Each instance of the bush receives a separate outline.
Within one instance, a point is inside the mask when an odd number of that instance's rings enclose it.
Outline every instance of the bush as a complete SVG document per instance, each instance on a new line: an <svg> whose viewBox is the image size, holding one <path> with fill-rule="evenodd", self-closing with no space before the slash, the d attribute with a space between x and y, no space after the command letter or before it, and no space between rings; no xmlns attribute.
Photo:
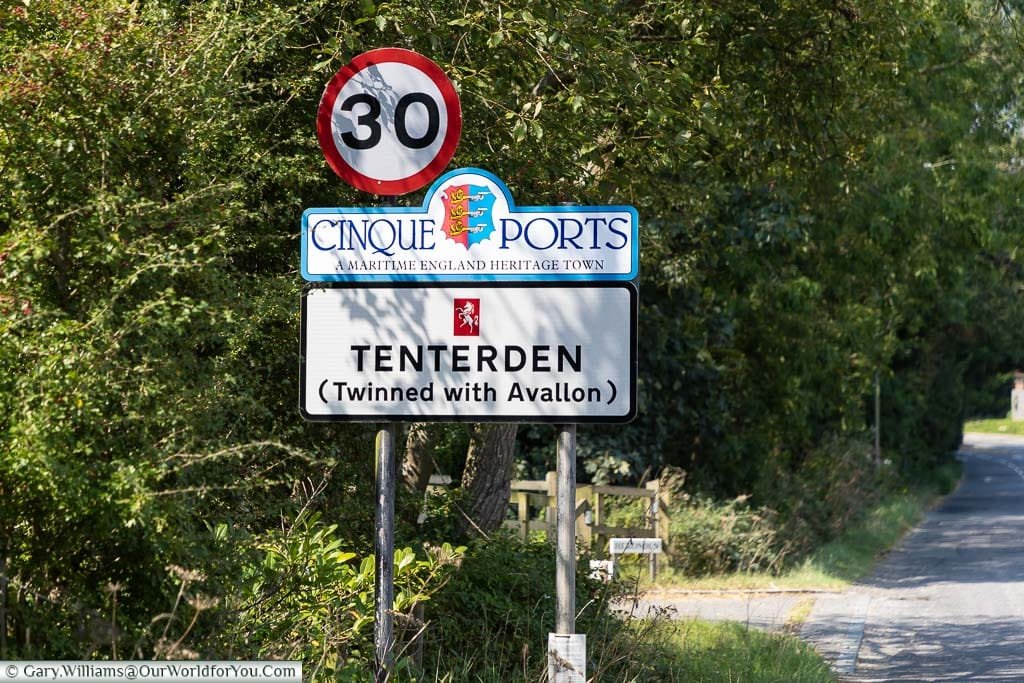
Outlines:
<svg viewBox="0 0 1024 683"><path fill-rule="evenodd" d="M957 461L952 461L938 466L935 471L933 477L938 495L945 496L951 494L957 487L962 475L962 467Z"/></svg>
<svg viewBox="0 0 1024 683"><path fill-rule="evenodd" d="M752 495L744 495L725 501L717 501L701 495L693 496L683 491L684 475L680 470L670 470L663 476L662 485L672 492L673 505L670 514L669 562L672 567L692 576L737 571L761 571L778 572L816 547L836 537L886 492L899 485L899 475L890 464L875 465L867 435L860 437L831 437L818 447L801 454L773 453L773 472L758 483Z"/></svg>
<svg viewBox="0 0 1024 683"><path fill-rule="evenodd" d="M554 551L550 544L540 541L522 542L505 533L472 542L460 569L427 607L426 670L478 673L484 670L502 680L517 678L535 680L544 668L544 649L555 620ZM582 577L577 583L577 605L583 607L595 596L595 586Z"/></svg>
<svg viewBox="0 0 1024 683"><path fill-rule="evenodd" d="M311 681L321 675L340 680L365 680L371 670L374 657L373 635L375 566L372 554L360 559L356 553L345 550L336 525L323 525L318 514L301 515L288 531L274 534L259 545L258 562L247 566L241 603L233 606L233 614L223 635L227 650L250 658L301 659ZM397 548L394 560L395 597L394 606L396 635L404 630L418 631L414 610L442 586L466 550L445 544L438 547L426 546L420 554L409 548Z"/></svg>
<svg viewBox="0 0 1024 683"><path fill-rule="evenodd" d="M430 618L423 681L488 683L533 682L546 679L546 638L554 623L554 549L546 542L524 543L506 534L472 543L459 570L426 607ZM668 609L651 618L635 619L615 614L614 605L628 606L626 584L599 584L587 578L584 573L577 574L577 632L587 634L587 680L638 683L661 683L665 681L829 681L827 665L807 646L792 638L746 631L735 625L717 625L669 620ZM587 567L585 556L577 567Z"/></svg>
<svg viewBox="0 0 1024 683"><path fill-rule="evenodd" d="M836 537L886 493L900 484L900 474L889 464L875 465L868 434L861 436L829 437L819 446L802 455L798 467L783 468L773 478L760 482L758 498L777 512L780 523L779 540L785 545L787 557L795 558L805 554L813 548Z"/></svg>
<svg viewBox="0 0 1024 683"><path fill-rule="evenodd" d="M734 571L752 571L775 570L781 566L784 555L779 548L779 537L775 514L766 508L752 509L745 495L732 500L719 502L704 498L693 498L673 511L670 526L668 556L670 565L688 575L695 576Z"/></svg>
<svg viewBox="0 0 1024 683"><path fill-rule="evenodd" d="M524 542L506 533L474 541L470 546L459 569L426 606L428 624L423 671L444 681L535 681L545 679L547 635L555 626L555 551L551 544L541 541ZM587 634L588 677L593 680L662 680L655 673L658 628L643 621L626 621L613 614L612 605L617 598L624 598L627 588L622 584L603 584L587 577L588 557L579 558L576 584L577 632Z"/></svg>

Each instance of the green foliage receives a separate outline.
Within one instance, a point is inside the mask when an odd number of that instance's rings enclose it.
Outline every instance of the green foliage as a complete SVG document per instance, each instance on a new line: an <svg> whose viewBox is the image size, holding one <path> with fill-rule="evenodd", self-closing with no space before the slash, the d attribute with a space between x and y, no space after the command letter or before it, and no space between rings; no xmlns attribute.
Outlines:
<svg viewBox="0 0 1024 683"><path fill-rule="evenodd" d="M665 477L662 482L673 490L673 499L668 513L670 518L669 561L673 569L691 577L734 572L763 572L779 574L804 558L816 548L842 534L883 496L888 493L894 480L891 464L881 463L881 469L876 468L868 443L854 439L832 439L809 454L799 470L782 475L761 485L774 489L771 494L763 493L758 497L776 501L777 507L752 507L749 495L723 501L687 494L678 475Z"/></svg>
<svg viewBox="0 0 1024 683"><path fill-rule="evenodd" d="M371 675L374 650L373 640L375 564L373 555L363 556L344 549L347 544L338 534L338 525L324 525L320 513L302 514L286 533L272 534L258 544L256 562L243 568L243 593L228 606L223 630L217 635L226 650L254 658L303 660L311 678ZM396 548L394 562L396 624L415 623L413 608L428 601L442 586L467 549L444 544L438 547L425 547L420 555L410 548Z"/></svg>
<svg viewBox="0 0 1024 683"><path fill-rule="evenodd" d="M915 483L914 487L879 492L876 502L870 503L848 520L845 525L835 536L819 542L803 554L791 554L780 572L777 567L764 571L741 570L697 577L672 569L659 576L658 584L704 589L813 588L839 590L867 575L879 560L894 548L908 531L915 527L939 497L953 492L960 479L963 469L957 461L950 461L938 467L934 472ZM778 529L777 535L784 538L786 529Z"/></svg>
<svg viewBox="0 0 1024 683"><path fill-rule="evenodd" d="M231 585L233 551L303 505L302 484L336 477L339 484L319 496L325 503L370 497L345 483L365 474L366 466L338 455L368 450L363 428L303 429L295 419L298 281L284 275L291 267L290 216L264 232L248 227L280 200L272 186L294 182L290 158L254 165L285 131L268 131L267 110L280 111L276 102L253 107L251 98L273 97L259 65L285 46L277 32L296 29L309 15L287 16L270 3L136 4L101 0L79 3L53 0L0 8L0 111L5 120L0 140L0 364L3 368L0 433L0 536L13 585L24 601L15 607L11 638L25 655L71 656L91 650L78 625L92 613L111 614L107 585L121 586L116 627L150 655L155 644L148 622L172 605L179 585L165 566L202 567L217 592ZM367 513L350 506L325 505L359 543L370 535ZM221 542L208 530L222 524L231 532Z"/></svg>
<svg viewBox="0 0 1024 683"><path fill-rule="evenodd" d="M992 433L999 434L1024 434L1024 422L1012 420L1009 416L998 419L972 420L968 421L964 424L964 430L970 432Z"/></svg>
<svg viewBox="0 0 1024 683"><path fill-rule="evenodd" d="M744 496L733 500L723 502L695 499L673 508L669 534L668 558L671 567L689 576L697 576L727 572L772 571L781 568L784 557L779 548L777 522L769 510L752 510Z"/></svg>
<svg viewBox="0 0 1024 683"><path fill-rule="evenodd" d="M459 570L427 605L428 627L423 680L437 680L453 683L461 681L537 681L546 676L546 654L542 648L554 619L553 606L554 554L549 543L523 543L504 535L478 541L471 546ZM733 625L709 625L698 622L670 622L662 616L648 620L621 619L609 611L611 599L628 599L625 586L596 584L581 572L577 577L577 632L587 633L588 675L592 679L652 683L671 680L702 681L830 681L827 665L808 647L791 638L747 631Z"/></svg>
<svg viewBox="0 0 1024 683"><path fill-rule="evenodd" d="M471 544L458 571L427 605L426 618L430 624L426 632L424 671L450 671L452 681L495 680L538 680L547 667L544 645L555 621L554 587L555 554L551 545L540 540L524 543L509 535L500 534L488 539L478 539ZM577 632L588 634L588 651L593 654L587 673L601 679L630 680L625 673L634 669L642 661L628 653L636 644L624 623L610 613L610 602L622 593L624 587L602 584L587 577L588 557L579 559L576 582Z"/></svg>
<svg viewBox="0 0 1024 683"><path fill-rule="evenodd" d="M1012 372L1002 372L982 379L974 383L969 382L966 388L967 394L965 401L965 415L970 419L975 420L979 418L1001 419L1008 416L1011 393L1014 384ZM965 431L971 431L969 423L965 427Z"/></svg>
<svg viewBox="0 0 1024 683"><path fill-rule="evenodd" d="M582 471L590 482L599 485L629 485L651 470L650 458L644 456L640 449L633 449L629 440L623 437L622 430L604 432L591 430L585 439L577 443L577 457ZM519 447L516 477L522 479L543 479L546 473L555 469L555 429L550 425L524 425L518 432L517 442Z"/></svg>
<svg viewBox="0 0 1024 683"><path fill-rule="evenodd" d="M472 543L458 572L426 608L426 619L432 624L426 634L426 650L436 661L426 660L423 665L426 670L448 670L455 662L463 661L471 664L464 667L467 674L490 663L496 680L529 679L546 667L542 646L554 621L554 554L549 543L537 541L524 544L504 533L488 540L478 540ZM577 604L582 607L595 597L596 587L582 576L577 584ZM588 609L584 614L592 614L596 609Z"/></svg>
<svg viewBox="0 0 1024 683"><path fill-rule="evenodd" d="M805 561L804 568L810 567L826 576L848 582L853 582L867 575L882 555L897 544L905 534L920 522L927 507L934 499L934 490L924 489L914 492L898 492L889 496L857 519L837 538L817 548Z"/></svg>
<svg viewBox="0 0 1024 683"><path fill-rule="evenodd" d="M875 372L881 376L886 481L929 473L958 438L962 416L982 404L975 387L1023 362L1016 332L1024 323L1020 235L1024 226L1019 94L1023 86L1018 11L1005 3L916 1L615 3L580 0L439 2L34 0L0 6L0 541L12 583L11 639L19 656L111 656L130 641L147 657L171 641L202 650L220 628L218 610L189 607L172 565L202 574L190 587L219 599L237 590L255 547L284 547L279 524L307 507L344 532L346 551L366 556L372 530L372 441L368 426L301 425L295 408L298 328L297 222L303 207L370 203L335 179L322 161L315 135L315 104L332 72L365 48L397 44L436 59L459 87L466 126L455 163L487 167L505 180L522 203L632 203L643 217L640 418L630 427L580 429L582 470L598 481L649 478L667 464L686 469L689 488L719 501L750 493L751 510L777 510L783 547L830 537L869 499L875 476L844 445L867 432ZM540 430L524 430L524 472L549 469L551 440ZM456 476L466 432L454 427L443 432L441 461ZM87 638L89 621L107 624L105 637ZM178 603L180 621L151 623Z"/></svg>
<svg viewBox="0 0 1024 683"><path fill-rule="evenodd" d="M752 683L774 683L781 681L796 683L832 683L836 679L829 667L809 645L792 636L766 633L732 622L714 624L697 621L690 621L665 628L667 642L664 649L668 656L652 660L654 672L631 679L637 681L664 681L673 680L706 683L745 681Z"/></svg>
<svg viewBox="0 0 1024 683"><path fill-rule="evenodd" d="M614 680L626 683L660 683L664 681L692 681L702 683L732 683L737 680L755 683L832 683L835 679L824 660L808 645L791 635L769 634L734 623L710 623L692 620L680 623L659 618L651 621L634 622L614 642L602 641L595 646L603 656L618 658L617 667L599 670L596 675L614 676ZM538 676L523 675L510 676L481 656L467 661L454 661L445 668L445 673L432 679L443 683L471 682L476 683L504 683L508 681L536 681Z"/></svg>
<svg viewBox="0 0 1024 683"><path fill-rule="evenodd" d="M875 464L871 446L866 439L832 437L807 455L802 468L794 472L786 472L776 479L760 482L760 487L774 491L775 509L781 522L779 538L783 554L794 558L835 537L848 527L850 523L899 483L890 460Z"/></svg>

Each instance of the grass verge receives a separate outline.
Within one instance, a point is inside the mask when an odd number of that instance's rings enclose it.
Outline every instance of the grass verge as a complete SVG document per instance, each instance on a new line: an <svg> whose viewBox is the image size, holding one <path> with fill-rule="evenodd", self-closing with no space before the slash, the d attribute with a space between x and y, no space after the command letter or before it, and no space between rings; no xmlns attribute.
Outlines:
<svg viewBox="0 0 1024 683"><path fill-rule="evenodd" d="M593 652L594 646L588 642L593 667L596 661L596 670L587 669L588 680L613 680L625 683L663 683L670 680L697 683L833 683L836 679L820 656L808 645L791 635L767 633L730 622L676 621L656 619L635 621L630 625L632 648L627 652L620 651L622 643L610 643L614 660L609 668L608 657ZM436 683L516 683L531 683L544 677L542 672L532 669L513 674L492 665L485 653L479 653L418 681L432 680Z"/></svg>
<svg viewBox="0 0 1024 683"><path fill-rule="evenodd" d="M794 683L822 683L836 680L828 666L811 647L791 636L767 633L732 622L713 623L697 621L687 621L663 625L667 632L667 643L662 649L662 659L652 677L633 679L639 681L685 681L697 683L709 683L743 681L747 683L776 683L783 681Z"/></svg>
<svg viewBox="0 0 1024 683"><path fill-rule="evenodd" d="M1002 419L990 419L974 420L966 422L964 426L964 432L974 432L1004 434L1024 434L1024 421L1015 422L1007 418Z"/></svg>
<svg viewBox="0 0 1024 683"><path fill-rule="evenodd" d="M668 570L663 572L656 583L646 586L649 590L667 589L712 590L803 589L838 590L866 575L880 558L900 541L906 533L916 526L939 496L947 494L953 490L960 477L959 463L946 465L933 476L931 481L917 489L900 491L887 496L835 539L817 548L801 563L778 575L769 573L733 573L697 578L685 576Z"/></svg>
<svg viewBox="0 0 1024 683"><path fill-rule="evenodd" d="M471 542L459 568L447 584L424 605L424 618L429 624L421 642L420 657L411 652L394 683L532 683L546 679L546 641L555 617L551 580L554 573L554 553L545 541L524 543L504 533ZM645 618L624 618L615 606L625 597L623 584L596 582L583 573L577 576L577 632L587 634L588 680L645 683L674 681L819 682L831 681L827 667L816 653L789 634L767 634L735 624L711 624L693 621L673 621L669 609Z"/></svg>
<svg viewBox="0 0 1024 683"><path fill-rule="evenodd" d="M692 622L687 625L688 631L681 636L683 653L687 657L686 674L675 680L706 681L748 681L752 683L787 680L794 682L831 681L835 679L828 666L809 645L793 637L766 633L734 623L720 623Z"/></svg>

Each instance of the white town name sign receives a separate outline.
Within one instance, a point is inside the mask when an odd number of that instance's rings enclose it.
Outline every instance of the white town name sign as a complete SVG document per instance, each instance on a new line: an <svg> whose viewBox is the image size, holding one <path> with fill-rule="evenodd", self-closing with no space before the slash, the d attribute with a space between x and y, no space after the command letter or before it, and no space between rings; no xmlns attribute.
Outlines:
<svg viewBox="0 0 1024 683"><path fill-rule="evenodd" d="M302 413L306 419L352 421L394 420L576 422L629 422L636 414L636 290L631 284L599 283L532 286L528 284L484 283L469 285L383 285L309 290L302 303Z"/></svg>

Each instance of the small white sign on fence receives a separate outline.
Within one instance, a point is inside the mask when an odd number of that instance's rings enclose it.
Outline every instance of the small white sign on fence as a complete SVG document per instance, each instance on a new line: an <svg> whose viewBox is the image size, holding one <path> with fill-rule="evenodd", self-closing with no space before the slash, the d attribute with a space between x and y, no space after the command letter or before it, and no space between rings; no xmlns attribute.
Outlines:
<svg viewBox="0 0 1024 683"><path fill-rule="evenodd" d="M615 569L615 563L611 560L589 560L589 578L607 583L614 579Z"/></svg>
<svg viewBox="0 0 1024 683"><path fill-rule="evenodd" d="M662 539L658 538L611 538L609 541L608 552L611 555L630 554L658 554L662 553Z"/></svg>

